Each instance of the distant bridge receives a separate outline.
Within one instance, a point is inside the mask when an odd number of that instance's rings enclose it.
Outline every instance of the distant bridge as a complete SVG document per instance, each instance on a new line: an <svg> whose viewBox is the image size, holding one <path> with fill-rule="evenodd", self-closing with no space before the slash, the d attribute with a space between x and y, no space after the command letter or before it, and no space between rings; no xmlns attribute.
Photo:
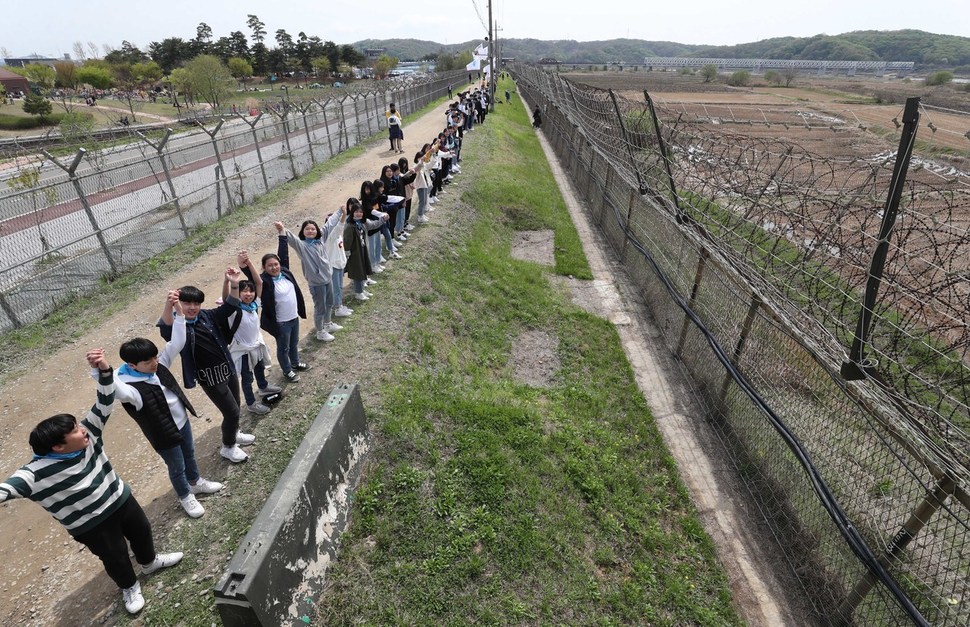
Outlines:
<svg viewBox="0 0 970 627"><path fill-rule="evenodd" d="M654 69L677 68L698 68L708 65L714 65L720 70L743 69L750 70L756 73L767 70L787 70L792 69L804 72L813 71L819 74L836 73L845 73L851 75L861 72L877 74L913 72L915 66L915 62L859 61L798 60L782 59L705 58L674 57L646 57L643 64Z"/></svg>

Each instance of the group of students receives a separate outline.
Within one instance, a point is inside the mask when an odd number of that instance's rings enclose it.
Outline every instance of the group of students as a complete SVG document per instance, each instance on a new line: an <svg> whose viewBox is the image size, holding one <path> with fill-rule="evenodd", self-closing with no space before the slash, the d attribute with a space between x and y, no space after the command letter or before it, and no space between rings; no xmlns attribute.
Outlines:
<svg viewBox="0 0 970 627"><path fill-rule="evenodd" d="M40 503L69 533L101 560L107 573L120 589L127 612L138 613L146 603L128 553L129 543L144 576L180 562L183 553L156 554L151 525L134 495L113 469L103 449L102 434L116 400L134 420L164 463L182 509L194 519L206 512L196 496L222 491L224 484L204 478L198 468L190 418L198 414L184 390L199 386L222 415L220 455L232 463L246 462L248 455L241 447L253 444L255 436L240 430L240 386L247 411L257 416L271 412L270 403L282 397L283 387L270 383L265 374L272 361L262 331L276 339L276 360L286 384L300 382L300 372L311 368L299 358L300 318L307 319L307 305L301 283L290 268L290 249L300 259L305 286L312 300L315 340L331 343L342 326L334 321L354 314L344 303L343 286L345 273L353 285L353 299L364 302L374 295L367 290L389 260L401 258L399 250L415 227L411 220L414 203L417 224L426 223L446 185L459 173L462 135L485 117L474 112L473 94L463 93L460 100L448 106L443 131L416 152L413 163L404 157L383 167L378 179L362 182L359 197L351 199L321 222L305 219L296 235L278 221L273 224L277 235L277 251L263 254L258 270L248 251L240 251L223 275L222 297L214 308L204 308L205 292L192 284L167 292L157 326L165 344L160 353L153 340L137 337L125 341L118 350L122 363L115 372L101 348L91 350L85 355L97 384L97 401L82 421L69 414L58 414L39 423L28 436L34 458L0 485L0 502L24 497ZM171 369L178 356L182 372L181 385Z"/></svg>

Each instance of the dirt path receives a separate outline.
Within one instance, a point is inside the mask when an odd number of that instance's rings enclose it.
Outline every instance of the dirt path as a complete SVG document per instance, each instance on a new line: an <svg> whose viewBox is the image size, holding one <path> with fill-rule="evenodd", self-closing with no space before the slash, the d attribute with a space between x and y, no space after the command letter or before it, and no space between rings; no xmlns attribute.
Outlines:
<svg viewBox="0 0 970 627"><path fill-rule="evenodd" d="M89 347L103 346L113 357L122 341L138 335L159 341L154 323L159 315L165 290L188 284L198 285L207 295L207 306L221 293L221 274L239 249L263 252L275 250L274 220L281 220L295 231L305 218L321 219L349 197L358 195L361 180L378 178L382 166L400 157L388 152L386 140L380 139L359 156L316 183L292 196L278 212L261 216L235 238L212 250L176 276L159 277L156 284L146 285L139 298L123 311L104 320L96 329L47 358L30 365L30 372L3 386L0 404L0 474L5 478L31 457L26 438L36 422L61 411L83 416L94 400L94 388L83 357ZM37 505L20 499L0 505L0 560L4 564L0 592L5 598L0 615L0 620L9 625L46 626L56 624L57 614L53 601L69 597L89 584L114 588L97 559L69 537L62 527ZM163 464L122 409L117 408L105 436L106 448L116 470L130 486L143 506L161 512L169 521L184 519ZM225 478L228 466L212 452L218 444L220 417L198 388L187 392L200 415L192 422L202 474L218 480ZM436 135L443 123L443 105L405 125L405 155L413 156L420 144ZM442 202L437 217L447 212L448 202ZM279 378L278 369L272 370L271 379ZM304 337L312 326L302 325ZM243 425L249 420L243 411Z"/></svg>

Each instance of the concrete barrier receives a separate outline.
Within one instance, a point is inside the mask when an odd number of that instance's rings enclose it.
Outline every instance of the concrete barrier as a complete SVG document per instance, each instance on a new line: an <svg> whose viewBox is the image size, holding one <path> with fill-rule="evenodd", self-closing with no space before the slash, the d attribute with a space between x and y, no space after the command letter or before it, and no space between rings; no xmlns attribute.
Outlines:
<svg viewBox="0 0 970 627"><path fill-rule="evenodd" d="M306 623L312 614L313 598L322 588L327 567L336 556L340 534L346 526L350 492L355 488L368 448L368 439L362 402L356 385L344 384L335 388L312 425L214 590L217 610L225 627L276 627Z"/></svg>

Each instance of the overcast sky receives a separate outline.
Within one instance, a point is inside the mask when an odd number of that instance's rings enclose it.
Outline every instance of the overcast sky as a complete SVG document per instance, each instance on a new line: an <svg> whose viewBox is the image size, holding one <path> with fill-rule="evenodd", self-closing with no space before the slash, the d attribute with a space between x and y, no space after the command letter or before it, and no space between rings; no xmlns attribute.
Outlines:
<svg viewBox="0 0 970 627"><path fill-rule="evenodd" d="M284 29L295 38L300 31L342 44L369 38L413 38L453 44L485 36L488 5L486 0L454 0L450 2L335 2L331 0L284 0L269 3L244 0L168 0L147 5L131 0L97 0L90 2L55 0L42 6L20 0L7 0L1 12L0 47L16 57L34 53L58 57L71 52L74 41L116 47L125 39L146 50L149 43L169 37L194 38L200 21L209 24L216 39L238 29L250 38L246 15L255 14L264 22L270 45L277 29ZM907 28L970 37L970 0L880 0L749 0L740 3L721 0L687 0L683 2L650 2L643 0L495 0L493 10L502 37L514 38L596 40L627 38L717 45L743 43L781 36L809 36L821 33L832 35L855 30L894 30ZM356 12L346 10L347 6L358 7Z"/></svg>

